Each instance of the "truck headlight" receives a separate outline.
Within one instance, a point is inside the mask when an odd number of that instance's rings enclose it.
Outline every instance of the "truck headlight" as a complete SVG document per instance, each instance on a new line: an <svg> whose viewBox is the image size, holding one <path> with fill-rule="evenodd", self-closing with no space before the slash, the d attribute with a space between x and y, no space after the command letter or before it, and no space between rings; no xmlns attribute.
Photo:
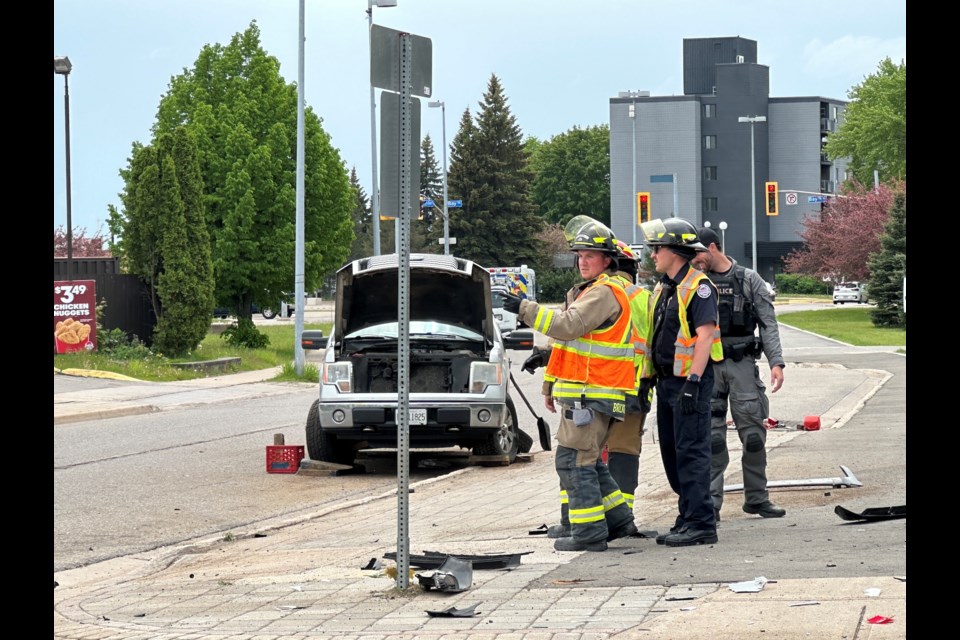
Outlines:
<svg viewBox="0 0 960 640"><path fill-rule="evenodd" d="M343 393L350 393L352 390L352 363L348 362L337 362L333 363L324 363L322 379L323 384L328 384L335 385L338 390Z"/></svg>
<svg viewBox="0 0 960 640"><path fill-rule="evenodd" d="M470 372L470 393L483 393L488 386L501 384L503 379L502 368L499 363L477 362L472 362Z"/></svg>

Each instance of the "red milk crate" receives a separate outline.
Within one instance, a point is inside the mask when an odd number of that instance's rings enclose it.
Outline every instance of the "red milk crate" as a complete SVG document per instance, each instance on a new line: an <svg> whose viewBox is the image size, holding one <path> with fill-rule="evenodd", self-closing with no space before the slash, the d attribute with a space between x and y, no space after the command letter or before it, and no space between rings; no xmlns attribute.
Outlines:
<svg viewBox="0 0 960 640"><path fill-rule="evenodd" d="M266 448L266 471L269 473L295 473L299 470L300 462L305 456L305 449L303 445L268 445Z"/></svg>

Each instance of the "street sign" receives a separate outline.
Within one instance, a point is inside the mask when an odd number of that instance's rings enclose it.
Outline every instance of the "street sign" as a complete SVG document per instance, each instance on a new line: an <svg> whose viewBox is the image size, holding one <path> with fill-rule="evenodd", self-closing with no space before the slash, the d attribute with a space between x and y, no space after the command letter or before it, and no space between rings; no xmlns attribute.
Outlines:
<svg viewBox="0 0 960 640"><path fill-rule="evenodd" d="M459 200L449 200L447 204L448 208L461 208L462 206L462 200L457 199Z"/></svg>
<svg viewBox="0 0 960 640"><path fill-rule="evenodd" d="M435 204L433 200L429 199L426 199L422 204L423 207L435 207Z"/></svg>
<svg viewBox="0 0 960 640"><path fill-rule="evenodd" d="M456 237L450 237L449 240L449 244L454 245L452 244L456 244L457 240ZM445 241L444 242L444 238L439 238L437 243L443 245Z"/></svg>
<svg viewBox="0 0 960 640"><path fill-rule="evenodd" d="M786 192L785 195L785 205L796 205L798 201L798 197L796 193L792 192Z"/></svg>
<svg viewBox="0 0 960 640"><path fill-rule="evenodd" d="M673 174L662 174L660 175L650 175L650 183L673 183Z"/></svg>
<svg viewBox="0 0 960 640"><path fill-rule="evenodd" d="M821 196L808 196L808 203L823 203L827 202L827 196Z"/></svg>

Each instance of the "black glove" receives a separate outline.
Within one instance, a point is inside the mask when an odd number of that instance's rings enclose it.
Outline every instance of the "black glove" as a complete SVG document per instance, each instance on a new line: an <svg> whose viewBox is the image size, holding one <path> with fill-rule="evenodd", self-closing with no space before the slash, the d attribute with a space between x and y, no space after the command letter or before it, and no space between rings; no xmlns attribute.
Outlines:
<svg viewBox="0 0 960 640"><path fill-rule="evenodd" d="M533 352L524 362L521 369L531 374L535 373L537 369L545 365L548 358L549 351L534 347Z"/></svg>
<svg viewBox="0 0 960 640"><path fill-rule="evenodd" d="M501 294L504 299L503 308L507 311L515 314L519 313L520 305L522 298L512 294L505 292Z"/></svg>
<svg viewBox="0 0 960 640"><path fill-rule="evenodd" d="M638 397L642 413L649 413L651 410L651 393L655 385L655 379L651 378L643 378L638 391Z"/></svg>
<svg viewBox="0 0 960 640"><path fill-rule="evenodd" d="M694 382L687 379L681 389L680 396L680 406L682 414L691 414L696 412L696 407L700 391L699 382Z"/></svg>

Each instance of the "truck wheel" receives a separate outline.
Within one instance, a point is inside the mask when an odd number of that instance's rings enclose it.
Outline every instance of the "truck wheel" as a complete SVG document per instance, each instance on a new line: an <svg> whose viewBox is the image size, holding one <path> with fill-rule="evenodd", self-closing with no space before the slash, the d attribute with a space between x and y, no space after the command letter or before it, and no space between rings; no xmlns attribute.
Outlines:
<svg viewBox="0 0 960 640"><path fill-rule="evenodd" d="M355 454L353 448L347 444L338 442L336 436L324 431L321 427L319 421L319 398L312 403L308 413L306 424L306 445L309 458L314 460L352 466L355 458Z"/></svg>
<svg viewBox="0 0 960 640"><path fill-rule="evenodd" d="M498 431L489 437L487 441L473 448L473 454L477 456L507 456L508 464L512 464L515 460L519 450L519 442L517 414L512 398L508 396L506 400L506 414Z"/></svg>
<svg viewBox="0 0 960 640"><path fill-rule="evenodd" d="M273 319L277 314L275 310L265 308L261 312L262 316L266 319Z"/></svg>

